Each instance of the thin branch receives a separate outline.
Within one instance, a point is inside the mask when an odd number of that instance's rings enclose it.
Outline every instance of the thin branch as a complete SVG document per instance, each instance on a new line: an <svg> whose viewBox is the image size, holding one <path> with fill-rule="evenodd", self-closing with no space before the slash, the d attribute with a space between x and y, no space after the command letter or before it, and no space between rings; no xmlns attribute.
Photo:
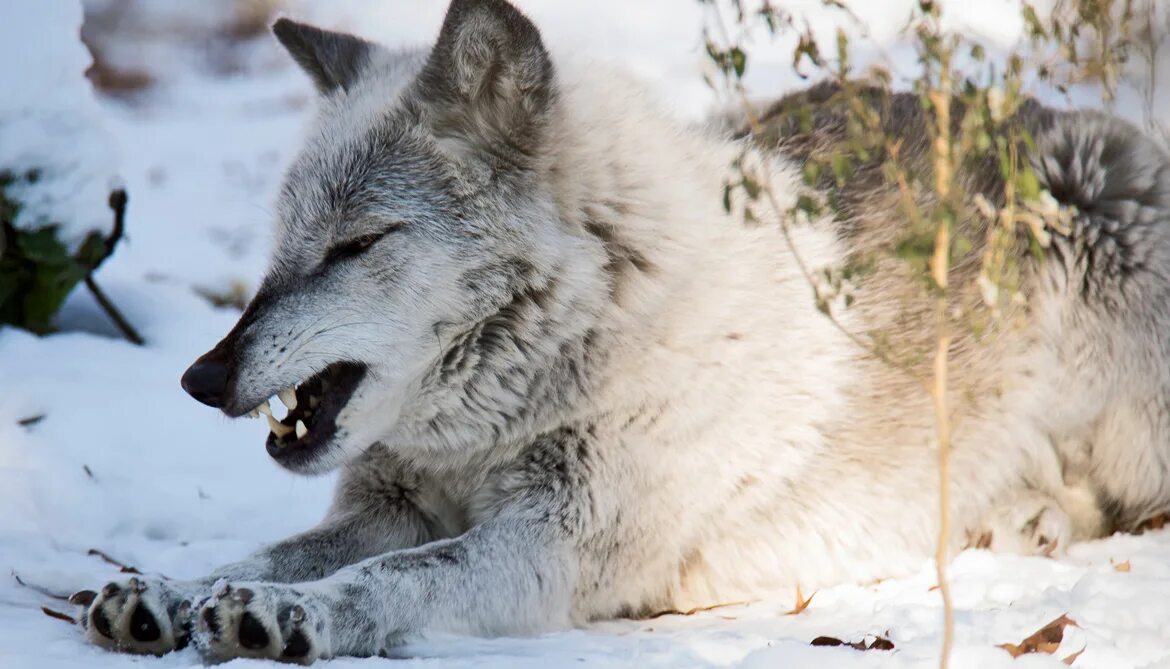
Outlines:
<svg viewBox="0 0 1170 669"><path fill-rule="evenodd" d="M762 191L768 199L769 205L777 215L784 241L799 270L812 289L817 293L817 286L810 269L798 249L792 236L789 212L781 206L772 188L770 179L761 180ZM874 346L865 342L858 334L848 329L832 312L831 308L827 308L823 313L830 323L852 343L864 352L892 368L904 373L929 392L930 388L925 381L907 365L892 358ZM764 131L741 86L740 91L753 137L760 137Z"/></svg>
<svg viewBox="0 0 1170 669"><path fill-rule="evenodd" d="M935 554L936 577L943 604L944 616L943 641L939 666L943 669L947 669L954 638L954 609L947 574L947 565L950 530L950 432L947 395L948 373L948 355L950 338L947 334L946 297L939 297L937 320L938 331L934 361L934 385L933 394L938 444L939 509L939 528ZM944 228L940 228L939 238L947 237Z"/></svg>
<svg viewBox="0 0 1170 669"><path fill-rule="evenodd" d="M22 587L27 588L47 597L62 601L68 601L70 596L54 592L43 586L27 582L23 579L13 570L11 574L16 583Z"/></svg>
<svg viewBox="0 0 1170 669"><path fill-rule="evenodd" d="M87 555L98 557L108 564L119 568L122 573L138 574L139 575L143 573L135 567L126 564L112 557L103 551L95 548L92 548L87 551Z"/></svg>
<svg viewBox="0 0 1170 669"><path fill-rule="evenodd" d="M92 274L88 274L84 280L87 287L99 305L127 340L136 345L141 346L146 342L137 331L125 318L104 292L97 284Z"/></svg>
<svg viewBox="0 0 1170 669"><path fill-rule="evenodd" d="M121 313L106 294L98 285L92 269L85 278L85 284L99 305L127 340L140 346L145 344L145 340ZM103 254L94 264L94 269L111 256L117 243L121 240L124 234L125 214L128 197L124 189L118 189L111 192L109 199L109 205L114 214L114 223L110 236L106 238Z"/></svg>
<svg viewBox="0 0 1170 669"><path fill-rule="evenodd" d="M935 127L933 141L935 189L940 204L936 220L935 244L930 264L931 275L940 292L936 302L936 344L933 373L933 400L938 443L939 507L939 525L935 556L936 573L944 612L943 639L939 667L944 669L948 667L954 639L954 611L947 574L947 565L950 530L950 480L949 475L950 453L950 433L948 399L948 359L950 340L947 311L949 279L951 206L954 182L954 146L951 128L952 76L952 47L941 47L938 55L939 75L938 85L927 94L934 110ZM937 9L927 15L927 30L939 34Z"/></svg>

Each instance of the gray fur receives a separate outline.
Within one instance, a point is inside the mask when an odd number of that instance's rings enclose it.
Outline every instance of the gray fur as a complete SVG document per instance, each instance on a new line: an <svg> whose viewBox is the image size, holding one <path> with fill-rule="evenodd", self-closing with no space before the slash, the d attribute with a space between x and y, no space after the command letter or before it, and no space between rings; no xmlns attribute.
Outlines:
<svg viewBox="0 0 1170 669"><path fill-rule="evenodd" d="M264 656L305 664L323 656L387 654L404 641L429 633L526 634L617 616L640 616L897 576L930 559L936 529L937 477L931 398L904 374L866 356L821 316L773 217L756 209L763 225L747 226L720 201L732 161L741 155L790 207L803 190L797 166L840 145L846 130L827 86L808 90L765 115L775 143L758 149L725 128L683 128L659 112L621 75L555 69L533 25L503 0L455 0L431 54L367 47L356 61L339 57L338 37L288 22L277 30L322 91L318 123L289 172L279 201L276 244L269 274L237 326L184 379L202 400L238 417L284 387L313 385L319 373L353 392L333 407L326 391L319 415L334 411L335 433L311 421L309 441L269 440L270 453L284 466L308 474L342 468L334 503L321 525L191 583L139 578L78 596L88 640L107 648L157 654L192 641L209 660ZM1034 164L1052 195L1077 209L1072 228L1041 258L1019 245L1029 303L986 337L958 332L953 350L953 545L1057 554L1071 541L1127 528L1170 505L1170 180L1167 156L1129 125L1091 112L1059 113L1028 104L1016 119L1035 135ZM820 183L842 203L840 214L794 227L800 257L818 269L888 248L903 222L876 160L843 184ZM896 259L883 257L857 287L857 303L837 317L856 332L881 331L906 351L930 346L933 304ZM927 168L922 114L910 97L895 97L884 111L887 127L906 137L905 158ZM974 163L961 176L967 186L993 197L1001 189L994 165ZM798 102L812 104L812 131L786 124L780 111ZM959 226L979 240L981 219L965 211ZM967 286L975 268L960 264L953 284ZM957 290L956 305L972 304L972 295Z"/></svg>

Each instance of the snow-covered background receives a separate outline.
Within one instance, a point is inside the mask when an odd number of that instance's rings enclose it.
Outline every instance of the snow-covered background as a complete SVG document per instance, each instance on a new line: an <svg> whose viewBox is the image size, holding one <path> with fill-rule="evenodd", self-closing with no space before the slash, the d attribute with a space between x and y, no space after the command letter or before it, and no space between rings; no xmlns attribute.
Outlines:
<svg viewBox="0 0 1170 669"><path fill-rule="evenodd" d="M87 233L97 230L107 235L113 219L105 205L109 192L116 184L117 148L103 122L102 115L88 81L80 75L90 64L90 54L77 36L83 20L83 7L75 2L51 2L42 4L29 11L9 11L17 8L3 5L0 17L0 99L0 172L20 176L6 195L22 202L15 223L18 228L33 228L60 223L59 239L74 252ZM32 180L23 176L30 173L37 175Z"/></svg>
<svg viewBox="0 0 1170 669"><path fill-rule="evenodd" d="M149 572L189 578L317 522L327 503L331 480L295 478L268 461L262 422L230 421L183 395L177 380L186 365L230 328L239 312L213 306L208 296L230 301L253 290L265 266L273 195L313 102L309 83L262 31L272 9L397 45L427 43L438 28L444 3L434 0L202 0L88 0L87 36L103 58L98 76L106 90L90 112L112 146L104 170L119 174L130 195L126 241L100 271L99 281L149 342L141 349L121 340L83 289L73 294L59 320L63 333L41 338L10 328L0 329L0 567L57 593L97 587L119 573L86 551L94 547ZM845 586L818 592L803 613L787 615L793 602L769 602L644 621L618 621L534 639L432 639L403 649L412 665L443 667L658 666L683 667L932 667L940 644L941 610L929 563L916 576L865 586ZM957 611L954 667L1056 667L1079 650L1074 667L1170 669L1170 531L1080 544L1062 561L966 552L951 567ZM696 118L715 100L702 78L704 7L695 0L521 0L554 51L577 61L618 63L644 77L667 107ZM0 0L0 37L22 61L0 63L0 93L10 85L87 100L76 38L81 13L75 0ZM0 574L0 668L198 666L199 658L190 649L158 659L116 655L85 645L76 629L41 614L41 605L74 613L68 606ZM1010 48L1022 31L1015 0L966 0L945 4L956 28L986 40L992 50ZM866 0L852 3L871 40L859 52L909 68L914 60L898 36L912 0ZM752 45L748 84L761 96L801 85L790 69L791 42L769 44L758 36ZM1012 657L997 644L1016 643L1063 613L1077 621L1056 654ZM785 6L803 12L828 45L840 14L822 9L822 0L793 0ZM893 652L811 647L808 641L823 634L854 642L880 635L894 641ZM20 138L67 156L74 134L33 124ZM387 660L341 659L334 666L379 666ZM1139 105L1123 95L1118 110L1136 118Z"/></svg>

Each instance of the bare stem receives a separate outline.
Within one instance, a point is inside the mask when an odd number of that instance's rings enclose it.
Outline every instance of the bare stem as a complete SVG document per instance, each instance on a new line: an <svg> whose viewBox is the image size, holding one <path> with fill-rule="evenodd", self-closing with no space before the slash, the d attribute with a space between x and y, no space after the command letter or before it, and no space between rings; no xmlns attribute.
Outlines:
<svg viewBox="0 0 1170 669"><path fill-rule="evenodd" d="M132 343L139 346L145 345L145 341L133 326L126 319L96 282L92 274L85 276L85 283L99 305L126 339Z"/></svg>
<svg viewBox="0 0 1170 669"><path fill-rule="evenodd" d="M99 305L127 340L140 346L145 344L145 340L121 313L106 294L97 284L92 271L86 275L84 282ZM94 266L98 265L111 255L116 245L121 239L124 233L125 213L128 199L125 191L120 189L112 192L109 197L109 205L114 214L113 230L107 239L102 257Z"/></svg>
<svg viewBox="0 0 1170 669"><path fill-rule="evenodd" d="M936 574L944 611L943 643L939 665L941 669L947 669L953 644L954 628L954 614L946 567L948 558L950 517L949 513L950 430L948 416L947 388L948 354L950 339L946 332L946 298L939 298L938 332L934 362L934 386L933 395L936 418L936 428L939 445L938 454L939 494L939 531L935 555Z"/></svg>
<svg viewBox="0 0 1170 669"><path fill-rule="evenodd" d="M939 291L936 301L936 342L933 370L933 399L938 445L939 505L939 524L935 555L936 574L944 611L943 641L939 663L940 669L947 669L953 644L954 630L954 613L947 575L947 566L950 531L949 497L950 431L948 401L948 356L950 341L948 318L948 299L950 247L950 222L955 160L951 127L952 76L950 47L941 47L939 54L939 77L937 87L927 93L935 112L935 128L933 141L935 189L940 205L936 220L935 244L930 264L931 275ZM937 15L928 15L928 30L937 31Z"/></svg>

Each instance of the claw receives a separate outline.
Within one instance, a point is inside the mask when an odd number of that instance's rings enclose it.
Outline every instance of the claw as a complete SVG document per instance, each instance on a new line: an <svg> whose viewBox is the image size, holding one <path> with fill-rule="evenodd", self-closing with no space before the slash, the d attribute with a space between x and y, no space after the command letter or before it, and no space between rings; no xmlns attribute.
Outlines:
<svg viewBox="0 0 1170 669"><path fill-rule="evenodd" d="M235 591L235 598L240 602L246 605L254 598L254 592L248 588L240 588Z"/></svg>
<svg viewBox="0 0 1170 669"><path fill-rule="evenodd" d="M105 585L102 589L101 594L107 598L111 598L115 596L120 593L121 589L117 584L112 582Z"/></svg>
<svg viewBox="0 0 1170 669"><path fill-rule="evenodd" d="M215 608L212 606L207 606L202 611L199 622L200 629L209 633L212 637L218 639L220 632L218 620L216 618Z"/></svg>
<svg viewBox="0 0 1170 669"><path fill-rule="evenodd" d="M129 579L128 586L131 591L137 594L143 593L146 589L146 584L140 581L136 578L133 577Z"/></svg>
<svg viewBox="0 0 1170 669"><path fill-rule="evenodd" d="M294 625L298 625L304 622L307 618L307 614L301 605L295 605L291 611L290 620Z"/></svg>
<svg viewBox="0 0 1170 669"><path fill-rule="evenodd" d="M213 587L213 594L218 599L222 599L231 593L231 586L225 579L221 579L215 583Z"/></svg>
<svg viewBox="0 0 1170 669"><path fill-rule="evenodd" d="M97 593L91 590L81 590L71 595L68 600L70 604L87 607L90 606L97 596Z"/></svg>
<svg viewBox="0 0 1170 669"><path fill-rule="evenodd" d="M181 602L176 611L175 618L177 624L182 625L186 623L190 616L192 606L192 602L188 599L186 599Z"/></svg>

